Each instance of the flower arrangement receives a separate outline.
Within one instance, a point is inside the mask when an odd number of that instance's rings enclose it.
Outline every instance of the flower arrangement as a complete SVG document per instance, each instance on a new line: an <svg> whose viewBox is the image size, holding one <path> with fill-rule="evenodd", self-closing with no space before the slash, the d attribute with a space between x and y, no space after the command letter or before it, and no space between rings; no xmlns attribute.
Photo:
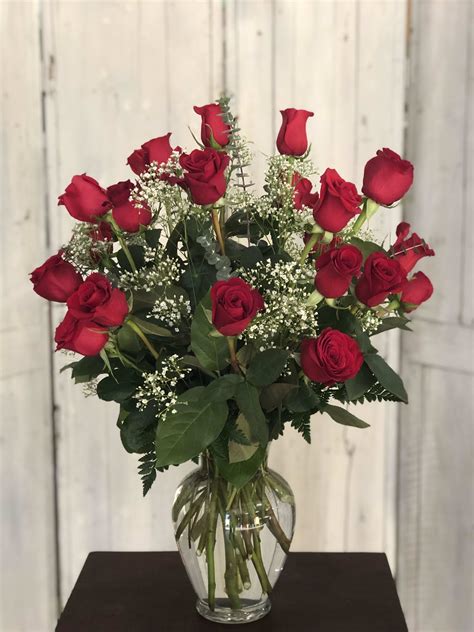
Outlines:
<svg viewBox="0 0 474 632"><path fill-rule="evenodd" d="M420 259L435 253L404 221L398 226L394 243L387 247L373 239L365 223L382 207L390 207L403 198L413 182L413 166L387 147L366 163L361 194L332 167L322 173L318 192L309 178L317 173L309 156L306 126L313 112L291 108L282 111L283 120L276 143L279 153L268 160L263 194L257 195L247 173L252 156L229 107L229 99L194 108L201 117L201 139L190 153L170 145L170 134L146 142L129 156L128 163L137 178L104 188L87 174L75 175L58 201L77 222L69 242L30 275L36 293L49 300L66 303L67 313L55 332L56 347L84 356L68 365L74 379L100 398L121 405L117 423L124 449L137 455L145 495L161 470L205 455L222 482L220 491L189 500L178 527L177 539L186 529L199 551L206 551L209 608L215 607L214 547L216 521L221 508L258 499L265 505L265 491L249 483L265 462L267 445L291 425L309 442L311 415L324 413L338 423L365 429L367 424L346 409L349 402L384 400L408 402L402 381L378 353L373 338L392 328L408 329L408 315L432 295L432 285L423 272L411 272ZM252 559L264 593L271 590L261 566L258 538L243 548L233 535L226 570L226 593L235 609L239 599L238 582L246 584L246 567L235 572L232 555ZM288 551L289 540L274 515L268 524L283 550Z"/></svg>

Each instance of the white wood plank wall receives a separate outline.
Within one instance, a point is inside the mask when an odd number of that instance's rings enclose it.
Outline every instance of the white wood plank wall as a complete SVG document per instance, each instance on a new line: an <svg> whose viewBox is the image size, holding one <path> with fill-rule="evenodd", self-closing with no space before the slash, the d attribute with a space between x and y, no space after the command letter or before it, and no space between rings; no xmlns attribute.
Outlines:
<svg viewBox="0 0 474 632"><path fill-rule="evenodd" d="M471 562L466 554L472 517L471 425L472 221L467 205L472 196L472 73L469 50L472 3L460 0L409 2L405 0L30 0L0 0L2 113L1 158L2 277L0 487L1 509L0 632L45 632L53 629L58 605L63 606L89 550L174 549L169 512L175 487L189 468L183 466L161 476L146 500L141 498L135 458L123 452L115 424L116 406L85 398L59 370L66 358L51 353L50 333L61 317L61 308L51 309L32 293L26 274L67 239L72 222L56 200L74 174L86 171L106 185L131 176L125 161L131 150L152 137L171 131L176 145L192 145L187 125L199 129L192 105L209 102L224 89L233 94L243 130L257 150L253 180L261 185L265 155L273 152L282 107L303 107L316 112L309 124L314 159L321 172L330 165L360 186L364 163L382 145L403 152L405 134L410 157L416 164L417 182L404 212L422 235L432 238L439 257L426 266L438 293L417 324L417 333L403 342L403 368L413 403L403 410L399 433L396 406L372 405L359 412L373 425L366 432L343 428L320 416L314 420L312 446L291 432L273 448L272 465L289 480L297 495L298 519L294 550L385 550L398 576L403 604L414 632L470 632L473 628L469 586ZM381 213L371 227L380 235L392 235L403 211L399 208ZM395 335L379 343L392 365L399 365L399 338Z"/></svg>

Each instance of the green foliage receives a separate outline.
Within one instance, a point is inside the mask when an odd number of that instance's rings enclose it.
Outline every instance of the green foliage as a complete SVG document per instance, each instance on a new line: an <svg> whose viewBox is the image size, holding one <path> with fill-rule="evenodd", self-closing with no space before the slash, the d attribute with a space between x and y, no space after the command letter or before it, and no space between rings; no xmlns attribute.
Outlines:
<svg viewBox="0 0 474 632"><path fill-rule="evenodd" d="M291 422L291 426L297 430L303 437L305 441L309 444L311 443L311 420L309 415L303 415L295 415Z"/></svg>
<svg viewBox="0 0 474 632"><path fill-rule="evenodd" d="M147 494L156 479L156 457L154 449L139 459L140 463L138 469L139 474L142 480L143 492L143 497Z"/></svg>
<svg viewBox="0 0 474 632"><path fill-rule="evenodd" d="M373 386L376 381L376 379L366 363L364 363L359 372L355 377L345 382L345 387L348 401L356 400L360 398Z"/></svg>
<svg viewBox="0 0 474 632"><path fill-rule="evenodd" d="M88 382L99 376L100 374L105 373L105 365L103 359L99 356L84 356L81 360L74 362L62 367L61 372L65 371L67 369L72 369L71 377L74 379L76 384Z"/></svg>
<svg viewBox="0 0 474 632"><path fill-rule="evenodd" d="M268 426L267 421L260 404L259 397L259 391L252 385L247 382L244 382L238 385L235 397L238 406L248 423L249 427L250 435L251 440L258 443L264 448L268 441Z"/></svg>
<svg viewBox="0 0 474 632"><path fill-rule="evenodd" d="M195 387L180 395L172 410L168 412L158 426L156 436L156 445L157 465L162 466L182 463L199 454L211 444L218 437L224 426L228 413L228 408L225 401L214 401L208 395L205 387Z"/></svg>
<svg viewBox="0 0 474 632"><path fill-rule="evenodd" d="M119 403L123 402L132 396L140 382L140 378L134 370L126 367L121 367L115 371L113 376L109 376L100 381L97 386L97 394L99 398L105 401L114 401Z"/></svg>
<svg viewBox="0 0 474 632"><path fill-rule="evenodd" d="M267 386L277 380L281 374L289 357L289 352L284 349L270 349L257 353L253 358L248 368L246 375L246 379L251 383L258 387Z"/></svg>
<svg viewBox="0 0 474 632"><path fill-rule="evenodd" d="M260 467L265 456L265 449L259 447L252 456L247 460L231 463L218 457L216 458L220 475L237 488L241 488L253 477Z"/></svg>
<svg viewBox="0 0 474 632"><path fill-rule="evenodd" d="M374 252L384 252L384 249L380 245L370 241L366 241L361 239L357 237L353 237L350 239L350 243L358 248L361 252L365 260L368 256Z"/></svg>
<svg viewBox="0 0 474 632"><path fill-rule="evenodd" d="M376 335L383 332L396 328L398 328L407 331L412 331L408 325L411 321L407 318L403 316L397 317L388 317L384 318L376 330L372 335Z"/></svg>
<svg viewBox="0 0 474 632"><path fill-rule="evenodd" d="M197 307L194 316L191 326L191 348L202 366L207 369L214 372L224 369L229 363L229 353L227 341L224 336L213 336L212 334L216 331L209 319L209 315L211 307L211 300L208 294Z"/></svg>
<svg viewBox="0 0 474 632"><path fill-rule="evenodd" d="M408 403L408 396L404 387L402 379L395 372L385 361L380 355L370 354L365 357L365 361L370 369L381 385L385 389L404 403Z"/></svg>
<svg viewBox="0 0 474 632"><path fill-rule="evenodd" d="M338 423L343 425L355 427L360 428L364 428L369 427L369 424L361 420L351 413L344 408L332 405L327 404L321 412L328 413L331 418Z"/></svg>

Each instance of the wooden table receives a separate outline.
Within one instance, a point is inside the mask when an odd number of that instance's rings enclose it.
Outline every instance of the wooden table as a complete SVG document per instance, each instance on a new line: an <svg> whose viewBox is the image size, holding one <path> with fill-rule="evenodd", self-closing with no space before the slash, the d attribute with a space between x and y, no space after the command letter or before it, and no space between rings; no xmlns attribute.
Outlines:
<svg viewBox="0 0 474 632"><path fill-rule="evenodd" d="M123 552L96 552L89 555L56 628L57 632L193 632L225 630L235 632L245 630L249 632L408 632L386 556L378 553L291 553L272 597L272 610L265 618L251 624L226 626L206 621L195 612L195 596L177 553L173 552Z"/></svg>

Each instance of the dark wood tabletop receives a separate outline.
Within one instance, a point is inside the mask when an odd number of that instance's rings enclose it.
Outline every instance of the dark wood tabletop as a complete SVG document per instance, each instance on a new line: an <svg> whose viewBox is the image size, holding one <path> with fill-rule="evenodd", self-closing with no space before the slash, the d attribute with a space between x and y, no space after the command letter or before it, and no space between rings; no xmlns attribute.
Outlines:
<svg viewBox="0 0 474 632"><path fill-rule="evenodd" d="M96 552L89 554L56 628L57 632L209 632L220 630L256 632L408 632L386 556L380 553L290 553L284 570L271 598L273 610L264 618L251 624L230 626L213 623L201 618L195 610L195 596L177 552Z"/></svg>

